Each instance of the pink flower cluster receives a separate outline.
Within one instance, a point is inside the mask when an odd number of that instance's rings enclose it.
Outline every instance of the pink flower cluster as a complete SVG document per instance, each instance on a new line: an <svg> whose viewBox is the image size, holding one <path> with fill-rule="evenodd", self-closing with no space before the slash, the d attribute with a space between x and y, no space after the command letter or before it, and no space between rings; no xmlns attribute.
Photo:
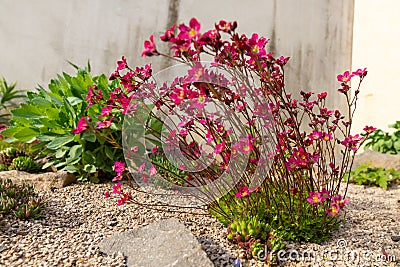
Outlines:
<svg viewBox="0 0 400 267"><path fill-rule="evenodd" d="M244 186L240 187L239 187L238 191L235 195L235 197L241 199L241 198L245 198L251 195L253 192L258 193L261 189L260 187L256 187L256 188L250 190L248 187Z"/></svg>
<svg viewBox="0 0 400 267"><path fill-rule="evenodd" d="M311 204L315 206L317 206L321 203L325 202L327 200L331 202L330 206L327 210L326 208L326 213L331 216L335 216L339 214L340 210L350 201L347 199L343 199L341 195L331 196L331 192L325 188L324 188L319 192L309 192L309 197L308 195L307 201Z"/></svg>
<svg viewBox="0 0 400 267"><path fill-rule="evenodd" d="M113 169L116 173L116 175L112 181L118 181L122 180L123 174L125 170L125 163L116 161L114 164Z"/></svg>
<svg viewBox="0 0 400 267"><path fill-rule="evenodd" d="M120 196L117 202L118 207L119 206L122 205L127 201L131 199L132 197L130 193L124 193L122 187L121 183L118 182L118 183L113 186L112 188L113 190L111 194L107 191L104 194L104 198L109 198L111 195L112 194L118 195Z"/></svg>

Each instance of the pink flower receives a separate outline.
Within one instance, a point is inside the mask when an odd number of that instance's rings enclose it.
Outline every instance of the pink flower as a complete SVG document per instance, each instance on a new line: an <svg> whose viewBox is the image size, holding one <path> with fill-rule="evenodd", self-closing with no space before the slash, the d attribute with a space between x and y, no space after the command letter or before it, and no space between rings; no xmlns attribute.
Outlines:
<svg viewBox="0 0 400 267"><path fill-rule="evenodd" d="M116 194L121 194L122 192L122 187L121 183L118 183L111 188L113 188L113 192L111 193Z"/></svg>
<svg viewBox="0 0 400 267"><path fill-rule="evenodd" d="M125 170L125 163L116 161L114 164L113 169L116 173L123 173Z"/></svg>
<svg viewBox="0 0 400 267"><path fill-rule="evenodd" d="M107 107L102 108L101 115L98 116L98 118L100 118L108 116L111 114L112 108L111 106L107 106Z"/></svg>
<svg viewBox="0 0 400 267"><path fill-rule="evenodd" d="M99 121L95 124L97 125L96 127L97 129L108 128L111 126L112 120L114 118L110 118L110 119L103 121Z"/></svg>
<svg viewBox="0 0 400 267"><path fill-rule="evenodd" d="M309 192L309 197L307 199L308 202L313 205L317 205L318 203L322 201L318 193L314 192Z"/></svg>
<svg viewBox="0 0 400 267"><path fill-rule="evenodd" d="M156 49L156 47L154 41L154 35L151 35L150 38L150 40L146 40L144 43L144 48L145 48L142 53L142 57L157 55L158 53Z"/></svg>
<svg viewBox="0 0 400 267"><path fill-rule="evenodd" d="M252 143L249 139L245 138L241 138L239 142L234 144L234 148L239 151L247 155L251 153L250 152L254 150L254 147Z"/></svg>
<svg viewBox="0 0 400 267"><path fill-rule="evenodd" d="M150 177L155 175L156 173L157 175L157 171L156 168L154 164L153 163L150 169Z"/></svg>
<svg viewBox="0 0 400 267"><path fill-rule="evenodd" d="M224 32L228 32L236 30L237 24L236 22L227 22L223 20L221 20L218 25L217 23L215 26L218 31L220 30Z"/></svg>
<svg viewBox="0 0 400 267"><path fill-rule="evenodd" d="M84 131L88 128L88 125L85 117L83 116L82 116L78 123L77 127L73 130L72 129L72 133L77 134L79 134Z"/></svg>
<svg viewBox="0 0 400 267"><path fill-rule="evenodd" d="M323 92L317 95L318 96L318 100L320 100L320 101L326 98L327 94L327 92Z"/></svg>
<svg viewBox="0 0 400 267"><path fill-rule="evenodd" d="M138 171L139 172L143 172L145 168L145 163L143 163L139 166Z"/></svg>
<svg viewBox="0 0 400 267"><path fill-rule="evenodd" d="M249 191L248 187L244 186L245 187L240 187L238 192L235 194L236 198L242 198L247 197L249 196L251 192Z"/></svg>
<svg viewBox="0 0 400 267"><path fill-rule="evenodd" d="M139 148L138 146L133 146L135 147L132 147L130 151L133 152L138 152Z"/></svg>
<svg viewBox="0 0 400 267"><path fill-rule="evenodd" d="M119 200L118 199L117 206L123 205L127 200L129 200L131 197L131 195L127 193L123 193Z"/></svg>
<svg viewBox="0 0 400 267"><path fill-rule="evenodd" d="M124 69L128 66L127 65L126 59L123 55L122 58L120 61L117 61L118 67L117 66L117 71L119 71Z"/></svg>
<svg viewBox="0 0 400 267"><path fill-rule="evenodd" d="M353 72L352 75L359 76L361 78L365 77L367 75L367 71L365 67L364 69L359 69Z"/></svg>
<svg viewBox="0 0 400 267"><path fill-rule="evenodd" d="M323 135L323 140L328 141L332 140L333 138L333 137L332 133L328 133L324 132Z"/></svg>
<svg viewBox="0 0 400 267"><path fill-rule="evenodd" d="M296 188L290 188L289 191L293 194L297 194L298 193L298 189Z"/></svg>
<svg viewBox="0 0 400 267"><path fill-rule="evenodd" d="M221 143L216 145L214 153L216 154L220 154L224 149L225 147L225 142L224 141Z"/></svg>
<svg viewBox="0 0 400 267"><path fill-rule="evenodd" d="M337 78L339 82L341 82L345 83L349 82L354 75L355 74L350 73L349 71L345 71L342 75L338 75Z"/></svg>
<svg viewBox="0 0 400 267"><path fill-rule="evenodd" d="M200 30L201 26L199 22L194 18L192 18L189 23L189 27L183 24L179 25L179 28L181 32L179 33L178 38L181 40L179 41L191 40L199 36L200 36Z"/></svg>
<svg viewBox="0 0 400 267"><path fill-rule="evenodd" d="M174 24L170 29L166 30L165 34L161 36L160 37L161 40L165 42L168 41L174 37L175 37L175 30L176 24Z"/></svg>
<svg viewBox="0 0 400 267"><path fill-rule="evenodd" d="M318 140L322 138L323 134L322 132L315 131L313 132L307 136L309 139L314 140Z"/></svg>
<svg viewBox="0 0 400 267"><path fill-rule="evenodd" d="M332 205L331 203L331 208L330 208L326 210L327 214L331 216L335 216L339 214L340 210L340 206L338 204L334 203Z"/></svg>
<svg viewBox="0 0 400 267"><path fill-rule="evenodd" d="M110 194L107 190L104 194L104 199L111 197L110 196Z"/></svg>
<svg viewBox="0 0 400 267"><path fill-rule="evenodd" d="M288 57L280 56L276 61L277 64L283 66L289 61L290 57Z"/></svg>
<svg viewBox="0 0 400 267"><path fill-rule="evenodd" d="M114 164L113 169L116 173L116 175L112 181L118 181L122 180L123 174L123 173L125 170L125 163L116 161Z"/></svg>
<svg viewBox="0 0 400 267"><path fill-rule="evenodd" d="M332 200L335 204L339 205L340 208L342 208L350 201L347 199L343 199L341 195L337 195L333 197Z"/></svg>
<svg viewBox="0 0 400 267"><path fill-rule="evenodd" d="M362 129L368 134L370 134L376 130L378 128L376 128L372 126L366 126Z"/></svg>
<svg viewBox="0 0 400 267"><path fill-rule="evenodd" d="M358 134L354 135L355 136L350 135L344 139L341 143L341 144L350 149L354 151L357 151L357 146L360 141L363 140L363 137Z"/></svg>
<svg viewBox="0 0 400 267"><path fill-rule="evenodd" d="M184 128L186 129L181 129L179 133L179 135L183 137L187 136L189 132L188 129Z"/></svg>
<svg viewBox="0 0 400 267"><path fill-rule="evenodd" d="M249 46L250 50L250 54L256 56L264 56L266 55L265 46L268 41L265 37L259 38L258 34L256 34L254 33L251 38L247 40L247 45Z"/></svg>
<svg viewBox="0 0 400 267"><path fill-rule="evenodd" d="M330 192L331 191L329 191L324 188L323 188L321 192L318 193L318 196L321 202L324 202L325 200L330 198L331 197Z"/></svg>

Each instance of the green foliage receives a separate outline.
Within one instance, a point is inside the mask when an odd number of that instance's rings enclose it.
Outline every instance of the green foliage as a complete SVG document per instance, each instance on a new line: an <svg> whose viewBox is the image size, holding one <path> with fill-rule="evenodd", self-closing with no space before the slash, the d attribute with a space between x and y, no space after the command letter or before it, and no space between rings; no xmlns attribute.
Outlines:
<svg viewBox="0 0 400 267"><path fill-rule="evenodd" d="M338 216L328 216L326 211L330 206L331 202L327 201L317 206L311 205L306 200L308 190L300 190L294 194L290 192L281 191L277 188L267 194L276 197L269 203L265 203L263 200L268 192L262 186L259 191L241 199L233 198L233 192L222 197L218 202L211 205L210 211L223 225L228 225L228 220L220 214L235 214L235 217L243 221L252 220L251 225L264 229L261 233L271 235L271 230L276 237L288 241L303 241L317 243L319 244L329 239L333 230L337 229L339 223L342 218ZM251 232L251 236L257 239L264 240L265 236L260 236L258 231ZM284 203L288 203L299 210L291 210L285 208ZM257 204L257 211L251 208ZM237 229L231 223L229 228ZM246 230L243 234L248 234L250 230ZM233 235L228 235L229 240ZM274 247L269 243L270 248ZM275 251L280 250L275 247Z"/></svg>
<svg viewBox="0 0 400 267"><path fill-rule="evenodd" d="M15 216L16 218L23 219L33 218L36 219L43 217L41 213L44 206L44 202L39 198L37 196L32 186L22 185L18 185L14 184L11 180L2 180L0 183L0 213L1 217L5 216L9 214Z"/></svg>
<svg viewBox="0 0 400 267"><path fill-rule="evenodd" d="M78 175L78 180L84 181L89 179L94 182L98 182L98 176L106 177L112 170L113 162L122 157L122 151L110 146L102 136L97 136L90 132L86 132L82 134L73 134L72 130L76 128L80 118L98 114L100 106L93 106L88 109L85 99L88 94L90 86L94 85L103 90L105 95L118 86L118 82L109 83L105 75L93 77L90 73L90 65L84 69L77 68L77 76L71 76L65 73L59 75L49 83L47 91L42 87L37 88L37 92L28 92L28 101L18 108L11 111L13 117L9 128L3 131L3 135L10 137L8 141L15 142L37 143L32 146L32 151L40 151L38 156L50 158L49 162L43 166L43 169L53 165L59 170L67 171ZM97 120L97 116L92 119Z"/></svg>
<svg viewBox="0 0 400 267"><path fill-rule="evenodd" d="M265 246L267 246L269 251L278 251L284 248L285 244L282 238L278 235L277 231L273 230L270 225L264 222L259 220L255 217L248 217L244 219L239 219L235 220L229 225L227 238L232 242L238 244L238 246L246 251L246 256L248 259L253 258L257 258L261 252L265 252Z"/></svg>
<svg viewBox="0 0 400 267"><path fill-rule="evenodd" d="M19 98L23 98L26 96L21 93L24 91L19 90L15 90L16 86L16 82L10 85L9 86L5 79L0 77L0 124L8 124L8 122L10 118L10 114L8 113L8 109L16 105L12 102Z"/></svg>
<svg viewBox="0 0 400 267"><path fill-rule="evenodd" d="M366 138L365 147L382 153L393 154L400 154L400 121L396 121L396 123L388 126L395 131L391 133L387 132L382 131L384 130L379 129L375 131Z"/></svg>
<svg viewBox="0 0 400 267"><path fill-rule="evenodd" d="M392 181L400 179L400 172L393 169L385 169L381 167L373 167L369 164L364 164L357 167L354 171L350 172L350 181L356 183L360 185L373 185L378 186L386 190L388 186Z"/></svg>
<svg viewBox="0 0 400 267"><path fill-rule="evenodd" d="M12 166L11 164L12 169L21 171L30 172L35 172L39 170L40 168L40 167L34 160L29 157L23 156L19 156L21 157L14 158L12 161Z"/></svg>
<svg viewBox="0 0 400 267"><path fill-rule="evenodd" d="M178 168L173 164L166 158L160 154L151 154L150 156L150 160L155 166L159 175L160 175L169 182L173 183L174 184L182 186L184 185L183 181L186 180L188 175L187 172L183 171Z"/></svg>

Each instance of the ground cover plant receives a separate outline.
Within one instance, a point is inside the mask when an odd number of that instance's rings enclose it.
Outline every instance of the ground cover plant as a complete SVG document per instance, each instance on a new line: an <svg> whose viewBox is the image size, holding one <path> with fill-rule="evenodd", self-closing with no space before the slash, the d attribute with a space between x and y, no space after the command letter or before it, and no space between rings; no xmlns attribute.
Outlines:
<svg viewBox="0 0 400 267"><path fill-rule="evenodd" d="M355 170L350 172L350 181L356 183L360 185L373 185L378 186L386 190L390 184L393 184L400 181L400 172L393 169L387 169L380 167L371 167L370 164L365 164L358 166Z"/></svg>
<svg viewBox="0 0 400 267"><path fill-rule="evenodd" d="M19 185L15 184L10 180L0 180L0 225L2 219L6 216L13 216L19 219L27 219L32 218L37 219L43 217L42 211L44 206L43 200L39 198L35 192L33 187L28 185Z"/></svg>
<svg viewBox="0 0 400 267"><path fill-rule="evenodd" d="M358 134L351 134L351 124L361 83L367 73L366 69L359 69L353 72L347 71L337 76L339 90L348 108L344 110L331 109L326 106L327 93L300 92L300 98L296 99L285 87L284 68L289 58L275 56L265 48L269 40L254 34L250 37L236 33L236 22L219 21L213 29L201 32L201 26L195 18L187 24L174 25L159 38L170 45L170 52L158 51L153 35L144 44L143 57L164 56L179 63L177 74L172 79L164 81L161 76L154 77L151 66L131 67L124 56L119 62L116 70L109 78L122 84L107 96L100 88L93 87L88 96L89 105L99 105L102 111L84 119L89 122L94 118L102 118L95 123L104 123L106 130L116 119L113 114L118 111L125 115L122 143L126 160L115 162L116 182L112 193L106 191L106 198L111 194L120 194L118 206L131 199L128 188L123 188L120 182L123 178L134 179L135 183L142 186L155 185L194 195L205 205L210 212L229 227L228 238L247 249L249 258L257 254L257 250L263 243L276 250L282 247L282 240L302 240L320 243L328 238L333 229L338 227L347 199L338 193L344 177L351 167L355 154L365 138ZM88 123L83 131L101 132L94 123ZM363 131L366 137L374 131L374 127L366 126ZM358 77L358 85L352 89L350 82L356 83ZM174 167L166 166L165 161L170 162Z"/></svg>

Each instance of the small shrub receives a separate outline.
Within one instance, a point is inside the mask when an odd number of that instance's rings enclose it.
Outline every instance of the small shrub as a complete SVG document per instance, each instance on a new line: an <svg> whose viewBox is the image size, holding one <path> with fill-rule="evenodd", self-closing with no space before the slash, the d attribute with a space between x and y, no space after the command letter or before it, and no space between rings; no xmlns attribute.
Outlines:
<svg viewBox="0 0 400 267"><path fill-rule="evenodd" d="M393 154L400 154L400 121L396 121L396 123L388 126L395 130L391 132L386 132L380 129L377 130L373 133L368 136L365 143L365 147L382 153Z"/></svg>
<svg viewBox="0 0 400 267"><path fill-rule="evenodd" d="M371 167L370 164L364 164L357 167L354 171L350 172L350 181L356 183L360 185L371 185L378 186L386 190L390 184L400 179L400 172L395 170L392 168L387 170L381 167Z"/></svg>
<svg viewBox="0 0 400 267"><path fill-rule="evenodd" d="M112 123L108 129L108 135L95 135L90 131L80 134L81 130L87 128L86 116L99 112L98 107L92 107L88 109L89 105L85 100L93 85L102 90L106 96L119 85L117 81L109 83L104 75L93 77L90 73L90 65L83 70L75 66L77 70L76 76L71 76L65 73L59 75L49 83L48 90L38 87L36 92L28 92L28 103L21 104L19 108L12 110L12 119L10 127L1 133L9 138L10 142L22 142L34 144L31 149L39 152L38 157L46 157L50 160L44 165L43 169L53 165L59 170L76 173L80 181L90 180L98 183L98 177L113 177L112 163L123 157L122 150L110 145L110 141L115 144L120 142L120 130L116 129L116 124Z"/></svg>
<svg viewBox="0 0 400 267"><path fill-rule="evenodd" d="M41 212L44 206L44 202L39 198L37 196L32 186L22 185L18 185L14 184L11 180L2 180L0 183L0 215L4 216L9 215L15 216L16 218L23 219L27 219L32 218L37 219L43 217L43 213L42 215Z"/></svg>

